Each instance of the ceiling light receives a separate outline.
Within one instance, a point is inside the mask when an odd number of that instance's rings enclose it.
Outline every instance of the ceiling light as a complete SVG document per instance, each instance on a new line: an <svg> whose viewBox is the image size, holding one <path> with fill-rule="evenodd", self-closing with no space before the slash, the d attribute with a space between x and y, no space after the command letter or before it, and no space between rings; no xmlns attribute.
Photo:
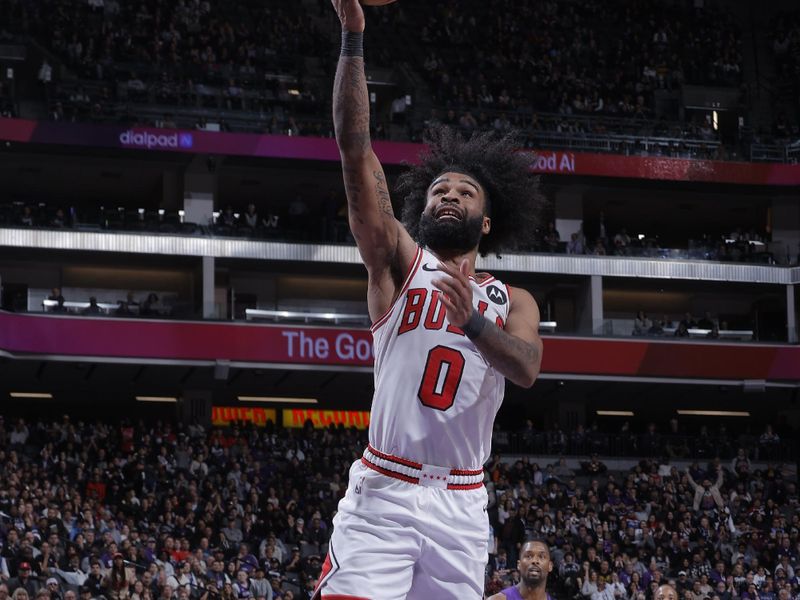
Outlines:
<svg viewBox="0 0 800 600"><path fill-rule="evenodd" d="M252 396L238 396L238 401L249 402L283 403L308 404L318 404L318 400L313 398L274 397Z"/></svg>
<svg viewBox="0 0 800 600"><path fill-rule="evenodd" d="M678 415L697 416L718 416L741 417L748 417L752 415L749 411L733 411L711 410L677 410Z"/></svg>
<svg viewBox="0 0 800 600"><path fill-rule="evenodd" d="M635 413L633 411L621 410L597 410L596 414L600 416L624 416L633 417Z"/></svg>
<svg viewBox="0 0 800 600"><path fill-rule="evenodd" d="M53 395L50 393L26 392L10 392L10 396L13 398L38 399L52 399Z"/></svg>
<svg viewBox="0 0 800 600"><path fill-rule="evenodd" d="M142 402L170 403L177 403L178 400L177 397L157 396L136 396L136 400Z"/></svg>

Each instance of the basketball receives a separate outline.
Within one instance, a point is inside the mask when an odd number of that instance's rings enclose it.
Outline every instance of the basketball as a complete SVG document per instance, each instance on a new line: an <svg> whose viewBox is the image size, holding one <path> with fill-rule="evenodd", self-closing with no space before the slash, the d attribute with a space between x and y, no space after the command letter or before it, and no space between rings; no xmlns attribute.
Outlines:
<svg viewBox="0 0 800 600"><path fill-rule="evenodd" d="M360 4L368 6L379 6L389 4L394 2L397 0L360 0Z"/></svg>

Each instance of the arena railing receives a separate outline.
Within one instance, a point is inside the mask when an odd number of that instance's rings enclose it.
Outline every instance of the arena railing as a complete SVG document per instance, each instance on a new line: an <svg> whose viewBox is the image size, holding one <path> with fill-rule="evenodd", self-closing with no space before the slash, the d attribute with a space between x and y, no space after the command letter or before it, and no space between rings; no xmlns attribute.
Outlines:
<svg viewBox="0 0 800 600"><path fill-rule="evenodd" d="M663 122L646 119L574 114L480 110L492 116L503 114L526 121L522 128L528 147L633 155L645 154L687 158L710 158L726 160L726 152L735 160L749 159L754 161L795 163L800 161L800 143L782 144L752 144L741 152L750 156L738 156L736 147L723 146L718 140L705 138L692 130L692 124L681 122ZM239 98L245 102L242 108L229 109L194 105L144 103L123 99L101 102L101 111L86 117L93 122L119 123L121 114L158 125L167 114L178 128L193 129L200 118L219 125L223 123L230 131L249 132L268 132L275 124L273 117L277 118L278 133L285 133L288 126L283 108L295 105L324 105L321 99L311 100L296 96L280 98L265 90L243 90ZM314 135L332 135L332 123L329 117L316 114L304 114L294 116L300 124L314 126ZM394 128L387 137L400 141L417 141L424 127L421 117L417 115L407 128ZM213 97L218 104L223 104L226 98L223 87L208 85L204 93L190 92L196 96ZM257 112L244 106L253 100L262 106ZM559 126L574 127L580 131L558 131ZM535 116L538 128L544 126L544 130L530 128ZM88 81L86 87L96 86L97 82ZM476 112L480 109L458 109L464 111ZM657 135L665 130L671 135ZM188 93L183 89L179 94L184 96ZM603 133L605 129L617 133Z"/></svg>
<svg viewBox="0 0 800 600"><path fill-rule="evenodd" d="M295 311L283 310L268 310L245 308L246 321L269 321L285 323L298 322L307 324L318 323L330 325L336 325L345 323L362 325L368 327L371 323L370 316L363 314L355 314L332 312ZM539 326L540 331L552 333L557 329L557 321L540 321Z"/></svg>
<svg viewBox="0 0 800 600"><path fill-rule="evenodd" d="M527 143L533 147L553 149L568 149L589 152L598 152L631 155L656 155L677 156L689 158L716 156L720 147L720 142L712 140L703 141L683 138L609 134L602 135L567 132L540 132L526 132Z"/></svg>
<svg viewBox="0 0 800 600"><path fill-rule="evenodd" d="M586 456L597 454L606 457L643 457L708 460L718 457L723 460L732 459L739 448L745 448L751 460L771 462L794 461L799 457L795 440L781 440L777 443L761 444L757 436L685 435L658 434L654 436L626 432L606 433L588 429L583 433L551 431L515 432L502 431L495 433L493 440L493 452L508 454L530 454L550 456Z"/></svg>
<svg viewBox="0 0 800 600"><path fill-rule="evenodd" d="M202 237L210 239L239 239L254 242L282 242L306 244L327 244L353 246L338 229L346 229L346 224L339 228L339 221L334 222L330 232L305 238L298 230L278 227L254 229L244 226L232 226L204 225L182 222L180 215L164 215L164 221L135 218L129 219L124 215L115 214L116 218L113 222L101 217L93 220L60 227L20 225L17 221L17 217L0 205L0 228L12 230L22 229L26 230L92 232L107 234L159 234L191 238ZM665 248L649 245L632 244L624 248L607 250L609 258L642 258L669 261L695 261L776 266L790 266L790 261L779 263L785 253L776 243L756 242L725 242L721 240L714 246L696 244L691 240L687 240L687 248ZM594 256L590 251L574 255L566 252L566 244L562 243L555 252L544 249L540 243L534 243L519 252L526 254L577 256ZM96 249L102 249L103 245L99 244Z"/></svg>
<svg viewBox="0 0 800 600"><path fill-rule="evenodd" d="M756 143L750 145L750 159L754 161L777 162L782 162L796 164L800 159L800 142L784 144L776 143L772 144Z"/></svg>

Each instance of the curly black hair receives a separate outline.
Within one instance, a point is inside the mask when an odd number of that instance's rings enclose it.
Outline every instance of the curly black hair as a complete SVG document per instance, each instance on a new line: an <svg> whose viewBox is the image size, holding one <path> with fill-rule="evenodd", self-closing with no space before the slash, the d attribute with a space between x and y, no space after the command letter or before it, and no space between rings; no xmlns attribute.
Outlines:
<svg viewBox="0 0 800 600"><path fill-rule="evenodd" d="M398 178L396 188L403 200L401 221L411 236L418 241L420 217L426 204L428 188L437 176L447 172L456 172L474 177L484 189L486 200L486 213L491 219L491 232L481 238L478 249L482 256L527 246L534 236L545 201L539 190L539 178L530 174L532 154L518 151L521 145L515 131L499 137L494 131L475 133L467 140L457 130L442 125L429 128L424 139L430 148L420 158L420 164L412 166Z"/></svg>

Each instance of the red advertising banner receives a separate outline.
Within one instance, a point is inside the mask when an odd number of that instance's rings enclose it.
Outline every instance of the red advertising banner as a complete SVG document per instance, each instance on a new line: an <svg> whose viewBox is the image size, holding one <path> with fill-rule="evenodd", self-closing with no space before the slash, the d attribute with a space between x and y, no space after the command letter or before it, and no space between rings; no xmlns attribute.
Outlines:
<svg viewBox="0 0 800 600"><path fill-rule="evenodd" d="M259 325L240 323L189 322L114 319L5 313L0 310L0 349L12 352L126 358L157 358L178 360L224 360L263 363L313 364L370 367L373 361L371 332L367 330Z"/></svg>
<svg viewBox="0 0 800 600"><path fill-rule="evenodd" d="M99 359L170 360L177 362L193 360L225 360L256 364L296 364L370 368L373 361L371 333L367 330L313 327L298 327L236 323L219 323L113 319L5 313L0 310L0 349L13 354L35 354L57 356L87 356ZM741 343L707 343L547 336L544 340L543 373L633 377L699 378L729 380L760 379L776 381L800 381L800 346Z"/></svg>
<svg viewBox="0 0 800 600"><path fill-rule="evenodd" d="M710 182L755 185L800 185L800 165L733 162L708 160L659 157L625 156L621 155L592 153L578 153L559 151L541 151L537 153L532 165L533 172L544 173L636 179L698 182Z"/></svg>
<svg viewBox="0 0 800 600"><path fill-rule="evenodd" d="M315 428L326 428L332 425L341 425L346 428L365 429L369 428L370 416L370 411L333 410L298 409L282 409L282 416L283 426L291 428L302 428L309 419Z"/></svg>
<svg viewBox="0 0 800 600"><path fill-rule="evenodd" d="M267 422L271 421L273 424L277 424L277 410L257 407L217 406L213 406L211 418L212 424L216 426L226 426L235 423L247 422L262 427L266 426Z"/></svg>
<svg viewBox="0 0 800 600"><path fill-rule="evenodd" d="M11 142L128 149L141 151L203 153L260 157L339 161L339 153L334 140L327 138L296 137L254 134L196 131L66 123L43 122L18 119L0 119L0 140ZM800 165L757 163L633 156L541 150L532 159L531 170L540 173L676 181L712 182L755 185L800 186ZM423 146L419 144L377 141L373 145L383 164L394 165L416 162Z"/></svg>

